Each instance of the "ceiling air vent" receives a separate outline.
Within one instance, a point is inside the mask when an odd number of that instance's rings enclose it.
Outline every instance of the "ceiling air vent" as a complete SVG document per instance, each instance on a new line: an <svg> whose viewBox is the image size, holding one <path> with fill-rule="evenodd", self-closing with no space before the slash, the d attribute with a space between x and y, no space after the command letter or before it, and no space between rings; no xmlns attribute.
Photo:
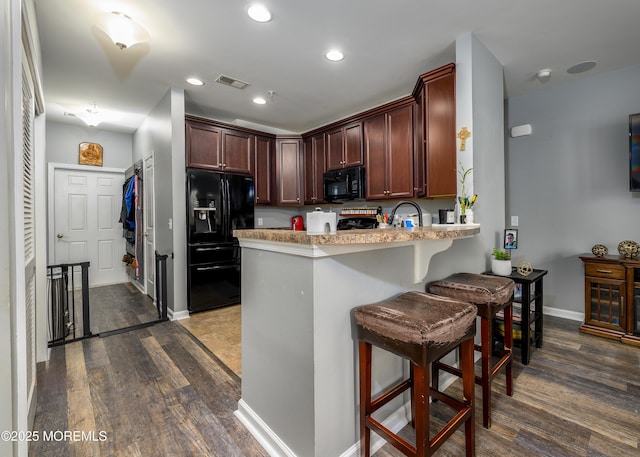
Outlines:
<svg viewBox="0 0 640 457"><path fill-rule="evenodd" d="M224 75L220 75L216 80L216 82L232 87L239 89L244 89L250 84Z"/></svg>

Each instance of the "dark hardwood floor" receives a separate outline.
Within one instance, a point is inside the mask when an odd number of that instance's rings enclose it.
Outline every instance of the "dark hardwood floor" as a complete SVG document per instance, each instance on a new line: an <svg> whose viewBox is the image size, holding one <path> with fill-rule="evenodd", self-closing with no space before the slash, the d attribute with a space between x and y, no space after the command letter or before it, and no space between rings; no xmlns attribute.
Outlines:
<svg viewBox="0 0 640 457"><path fill-rule="evenodd" d="M140 324L151 322L158 319L158 314L151 298L141 292L131 283L124 283L111 285L89 288L90 306L90 327L92 334L101 333L120 329ZM76 313L77 334L82 335L82 318L80 313L82 300L80 291L75 291Z"/></svg>
<svg viewBox="0 0 640 457"><path fill-rule="evenodd" d="M579 323L545 315L544 347L533 351L529 366L514 363L514 392L512 398L505 395L505 374L498 375L492 386L492 429L483 428L481 411L476 411L476 455L490 457L505 456L543 457L640 457L640 348L578 332ZM461 429L437 451L436 456L464 456L464 436ZM433 406L433 414L438 425L432 429L432 437L439 427L452 417L446 406L439 402ZM376 453L376 457L394 457L403 455L388 444ZM461 383L457 380L447 391L461 398ZM476 386L476 404L481 408L481 388ZM408 427L401 433L408 439L412 438L412 430Z"/></svg>
<svg viewBox="0 0 640 457"><path fill-rule="evenodd" d="M30 456L267 456L263 450L233 414L240 396L240 378L183 327L171 321L148 328L102 338L95 338L53 348L50 363L38 366L38 395L35 431L80 430L96 432L96 441L40 441L31 443ZM476 455L480 457L524 456L583 457L636 457L640 455L640 348L580 333L576 322L546 316L544 347L533 351L530 365L514 364L514 397L504 395L504 375L498 375L493 384L493 427L488 431L481 426L481 414L476 414ZM462 431L457 431L435 456L464 456ZM440 402L434 405L434 422L443 422L450 414ZM375 456L392 457L402 455L386 444ZM457 381L447 391L459 395L460 387ZM481 404L481 390L476 386L477 403ZM100 441L100 431L106 432L106 440ZM410 437L412 431L408 428L402 432Z"/></svg>
<svg viewBox="0 0 640 457"><path fill-rule="evenodd" d="M267 456L234 415L240 395L240 379L177 323L165 322L147 328L101 338L94 338L53 348L50 363L38 366L38 399L34 430L44 433L60 430L95 432L96 439L84 441L40 441L31 443L30 456L222 456Z"/></svg>

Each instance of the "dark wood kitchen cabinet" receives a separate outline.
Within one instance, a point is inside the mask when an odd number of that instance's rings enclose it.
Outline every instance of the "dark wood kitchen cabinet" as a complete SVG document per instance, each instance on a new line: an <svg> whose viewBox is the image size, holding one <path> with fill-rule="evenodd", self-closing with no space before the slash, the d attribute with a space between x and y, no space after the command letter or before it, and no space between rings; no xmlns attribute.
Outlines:
<svg viewBox="0 0 640 457"><path fill-rule="evenodd" d="M303 164L304 172L304 204L316 204L324 202L323 175L325 171L325 136L323 132L304 139L304 160Z"/></svg>
<svg viewBox="0 0 640 457"><path fill-rule="evenodd" d="M281 205L302 205L303 199L302 189L303 173L302 141L301 137L276 137L276 185L277 195L276 204Z"/></svg>
<svg viewBox="0 0 640 457"><path fill-rule="evenodd" d="M364 152L366 180L366 197L371 200L409 198L414 197L413 174L413 161L414 157L413 138L413 102L396 108L384 113L367 118L363 121L364 135Z"/></svg>
<svg viewBox="0 0 640 457"><path fill-rule="evenodd" d="M222 132L222 160L219 167L220 171L251 174L254 168L254 149L255 135L246 132L224 129Z"/></svg>
<svg viewBox="0 0 640 457"><path fill-rule="evenodd" d="M187 117L185 124L186 158L187 167L208 169L218 171L224 171L237 173L252 174L254 167L254 147L255 135L249 132L230 128L226 128L213 121Z"/></svg>
<svg viewBox="0 0 640 457"><path fill-rule="evenodd" d="M273 189L274 185L273 181L275 166L275 156L274 152L275 146L275 141L270 137L255 136L255 171L254 176L255 200L256 204L265 205L270 205L274 203Z"/></svg>
<svg viewBox="0 0 640 457"><path fill-rule="evenodd" d="M590 255L584 255L579 257L584 263L585 283L584 293L585 301L585 319L580 328L581 332L618 340L629 344L640 345L640 259L627 259L616 256L608 256L598 257Z"/></svg>
<svg viewBox="0 0 640 457"><path fill-rule="evenodd" d="M414 167L414 177L416 187L424 189L422 193L427 197L455 196L457 192L457 172L455 88L455 64L450 64L420 75L413 93L418 105L416 120L416 132L418 148L415 155Z"/></svg>
<svg viewBox="0 0 640 457"><path fill-rule="evenodd" d="M359 121L340 126L326 132L326 170L339 169L352 166L363 165L362 138L362 122Z"/></svg>
<svg viewBox="0 0 640 457"><path fill-rule="evenodd" d="M207 124L190 120L187 120L185 132L186 142L186 163L187 167L219 170L219 164L222 163L222 128Z"/></svg>

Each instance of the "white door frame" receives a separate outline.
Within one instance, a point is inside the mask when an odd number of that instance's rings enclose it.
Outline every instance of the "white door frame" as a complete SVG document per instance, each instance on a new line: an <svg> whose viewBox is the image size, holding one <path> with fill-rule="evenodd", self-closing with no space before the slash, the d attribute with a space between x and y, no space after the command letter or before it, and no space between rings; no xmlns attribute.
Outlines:
<svg viewBox="0 0 640 457"><path fill-rule="evenodd" d="M56 170L71 170L93 172L119 173L124 174L126 170L119 168L99 167L50 162L48 165L48 201L47 205L48 211L48 234L47 238L48 242L48 259L47 264L50 265L52 263L55 256L55 221L52 212L54 208L55 194L54 196L55 186L55 180L54 178Z"/></svg>
<svg viewBox="0 0 640 457"><path fill-rule="evenodd" d="M153 280L154 288L156 279L155 274L155 230L156 224L155 217L156 213L155 196L155 163L154 150L151 150L149 154L143 158L143 174L144 180L143 203L144 215L143 219L145 226L145 239L144 254L145 263L144 270L145 274L144 283L144 288L146 295L152 297L155 305L157 298L155 295L155 290L148 290L149 284L149 275L153 272ZM152 252L147 252L147 232L148 219L146 216L151 213L153 217L152 224L153 233L152 240ZM150 161L153 169L153 178L150 183L146 174L148 161ZM148 191L151 195L151 206L147 200ZM145 259L153 259L148 262Z"/></svg>

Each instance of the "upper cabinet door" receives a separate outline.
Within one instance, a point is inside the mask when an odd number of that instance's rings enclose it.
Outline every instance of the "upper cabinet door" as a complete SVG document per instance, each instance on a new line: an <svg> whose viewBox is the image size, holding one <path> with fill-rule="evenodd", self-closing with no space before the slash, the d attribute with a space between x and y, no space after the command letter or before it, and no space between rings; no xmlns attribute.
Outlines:
<svg viewBox="0 0 640 457"><path fill-rule="evenodd" d="M326 133L326 170L338 169L353 166L362 165L363 159L362 121L338 127Z"/></svg>
<svg viewBox="0 0 640 457"><path fill-rule="evenodd" d="M222 170L222 129L209 125L190 121L186 121L186 144L187 166L195 168L202 168L216 170Z"/></svg>
<svg viewBox="0 0 640 457"><path fill-rule="evenodd" d="M366 199L371 200L409 198L414 197L413 178L413 104L408 104L378 115L373 116L364 120L364 145L366 181Z"/></svg>
<svg viewBox="0 0 640 457"><path fill-rule="evenodd" d="M362 165L363 161L362 122L358 122L345 126L343 129L344 133L343 136L344 140L343 155L343 166L346 167Z"/></svg>
<svg viewBox="0 0 640 457"><path fill-rule="evenodd" d="M330 170L343 168L343 140L344 136L342 127L326 132L326 148L325 152L326 156L326 169Z"/></svg>
<svg viewBox="0 0 640 457"><path fill-rule="evenodd" d="M364 154L366 166L365 169L366 177L365 181L366 185L366 198L373 200L387 198L387 181L386 177L387 161L387 153L385 127L386 123L385 118L386 114L382 114L366 119L363 124L364 132Z"/></svg>
<svg viewBox="0 0 640 457"><path fill-rule="evenodd" d="M419 105L417 132L416 137L420 139L416 153L416 159L415 164L421 168L416 168L416 183L419 185L424 182L425 197L434 197L455 196L457 192L457 171L455 89L455 64L448 64L420 76L413 94Z"/></svg>
<svg viewBox="0 0 640 457"><path fill-rule="evenodd" d="M254 167L254 146L255 136L248 133L224 129L222 133L222 146L223 156L222 167L224 171L229 172L244 173L249 174L253 173Z"/></svg>
<svg viewBox="0 0 640 457"><path fill-rule="evenodd" d="M303 165L304 171L304 200L305 204L316 204L324 202L323 175L325 171L325 135L322 133L304 139L304 161Z"/></svg>
<svg viewBox="0 0 640 457"><path fill-rule="evenodd" d="M393 110L386 114L387 150L387 196L392 199L403 198L411 198L414 196L413 169L413 156L414 152L413 143L413 105L409 105Z"/></svg>
<svg viewBox="0 0 640 457"><path fill-rule="evenodd" d="M428 126L427 141L427 154L426 158L427 170L427 197L456 195L457 191L456 136L455 89L455 75L451 74L447 76L428 83L428 100L425 118Z"/></svg>
<svg viewBox="0 0 640 457"><path fill-rule="evenodd" d="M274 155L273 151L274 147L274 141L267 137L256 136L255 145L255 184L256 204L267 205L271 205L273 202L272 190L273 190Z"/></svg>
<svg viewBox="0 0 640 457"><path fill-rule="evenodd" d="M302 205L303 200L302 191L302 162L302 142L301 138L285 138L276 138L276 176L277 198L277 204L284 205L294 205L298 206Z"/></svg>

